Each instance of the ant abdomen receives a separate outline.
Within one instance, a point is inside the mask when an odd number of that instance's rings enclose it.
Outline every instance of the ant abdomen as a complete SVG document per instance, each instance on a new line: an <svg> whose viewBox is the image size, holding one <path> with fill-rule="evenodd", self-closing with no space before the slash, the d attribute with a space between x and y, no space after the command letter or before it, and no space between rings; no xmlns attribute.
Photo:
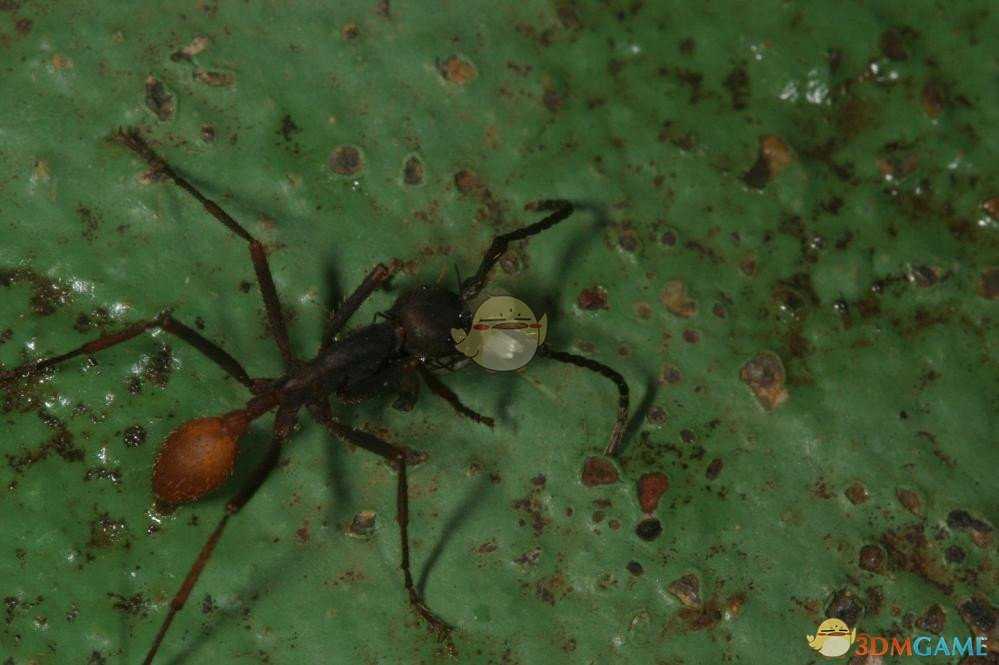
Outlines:
<svg viewBox="0 0 999 665"><path fill-rule="evenodd" d="M224 483L232 473L238 452L238 441L245 432L250 419L245 411L239 410L221 416L200 418L188 421L173 431L163 443L154 464L153 475L153 488L156 498L168 504L174 504L195 501Z"/></svg>

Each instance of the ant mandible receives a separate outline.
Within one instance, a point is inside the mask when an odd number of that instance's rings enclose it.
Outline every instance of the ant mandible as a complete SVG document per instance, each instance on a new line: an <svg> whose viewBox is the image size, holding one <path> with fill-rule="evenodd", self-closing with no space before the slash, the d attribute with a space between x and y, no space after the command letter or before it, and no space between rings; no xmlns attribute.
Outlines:
<svg viewBox="0 0 999 665"><path fill-rule="evenodd" d="M428 608L415 587L411 576L408 532L409 512L407 477L409 450L334 419L329 397L351 405L386 392L396 392L411 407L422 379L433 393L447 401L457 413L491 428L494 421L467 407L431 370L453 367L458 358L449 332L454 328L467 328L470 317L468 306L487 284L490 272L511 242L539 234L571 216L574 207L565 200L544 200L526 208L551 213L540 221L494 238L475 273L459 283L459 294L435 285L423 285L401 294L382 319L337 337L355 310L399 268L397 262L376 265L352 294L330 313L316 358L304 362L292 355L287 328L263 245L216 203L209 199L158 155L136 129L119 130L111 137L147 161L153 172L164 176L198 200L213 217L247 243L272 334L284 362L285 374L277 379L251 378L234 356L166 312L111 334L103 335L71 351L0 372L0 384L28 377L75 357L97 353L157 327L192 346L253 393L243 408L220 415L193 419L176 428L163 443L154 461L152 484L156 499L169 505L196 501L221 485L233 472L240 441L251 422L276 409L272 441L265 457L242 488L226 504L224 514L202 548L173 599L143 663L151 664L174 618L183 607L233 515L246 505L277 465L281 452L302 407L334 436L387 459L397 470L397 517L401 542L401 567L410 604L452 656L457 653L450 635L452 628ZM537 355L594 371L614 381L619 393L618 413L606 450L607 456L614 456L628 418L629 390L621 374L599 362L542 345Z"/></svg>

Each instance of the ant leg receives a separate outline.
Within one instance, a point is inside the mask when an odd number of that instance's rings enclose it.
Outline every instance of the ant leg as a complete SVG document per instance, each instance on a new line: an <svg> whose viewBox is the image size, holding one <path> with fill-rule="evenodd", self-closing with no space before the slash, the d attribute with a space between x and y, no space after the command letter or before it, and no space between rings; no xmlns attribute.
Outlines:
<svg viewBox="0 0 999 665"><path fill-rule="evenodd" d="M215 202L207 198L193 185L181 176L162 158L152 149L136 129L127 129L116 132L116 138L146 161L152 169L169 177L174 183L197 199L212 216L249 244L251 258L261 292L272 334L287 367L294 365L295 361L290 349L289 337L264 247L241 225Z"/></svg>
<svg viewBox="0 0 999 665"><path fill-rule="evenodd" d="M251 479L227 502L225 512L217 525L204 544L197 558L189 570L181 586L171 601L169 609L143 662L146 665L151 665L165 635L177 613L182 609L220 539L229 519L246 505L277 465L283 444L290 434L296 420L297 408L292 407L279 410L275 418L273 439L266 458L256 469Z"/></svg>
<svg viewBox="0 0 999 665"><path fill-rule="evenodd" d="M407 449L389 443L369 433L349 427L332 418L328 404L320 403L311 404L310 409L313 417L333 435L389 460L397 467L397 520L400 529L401 549L401 568L403 572L405 586L411 605L418 615L426 621L429 629L443 644L449 655L456 656L457 651L450 636L451 628L428 608L416 589L411 574L408 530L409 518L409 504L407 474Z"/></svg>
<svg viewBox="0 0 999 665"><path fill-rule="evenodd" d="M82 355L92 354L127 341L152 328L159 328L178 337L189 344L250 390L256 392L257 385L237 360L222 348L168 314L164 314L154 319L134 324L121 331L99 337L71 351L55 356L34 361L4 372L0 372L0 384L16 378L27 378L47 368Z"/></svg>
<svg viewBox="0 0 999 665"><path fill-rule="evenodd" d="M463 404L458 396L452 390L430 371L421 365L419 369L421 375L423 379L434 394L442 398L450 404L458 414L465 416L477 423L479 423L491 428L494 426L494 419L480 414Z"/></svg>
<svg viewBox="0 0 999 665"><path fill-rule="evenodd" d="M545 346L538 348L538 354L554 360L591 370L611 380L616 384L619 394L618 412L614 427L608 444L605 450L605 455L614 456L624 433L629 413L629 388L622 375L611 368L597 361L574 354L553 350Z"/></svg>
<svg viewBox="0 0 999 665"><path fill-rule="evenodd" d="M477 271L462 283L460 288L462 301L467 303L475 298L488 281L488 273L507 249L510 242L530 237L548 229L572 215L573 207L570 202L563 200L545 200L539 202L531 203L524 207L528 210L553 211L550 215L538 222L499 236L495 237L487 250Z"/></svg>
<svg viewBox="0 0 999 665"><path fill-rule="evenodd" d="M320 353L328 349L333 343L336 335L365 300L383 283L393 274L398 267L397 262L393 261L388 268L380 263L369 273L355 291L331 313L326 325Z"/></svg>

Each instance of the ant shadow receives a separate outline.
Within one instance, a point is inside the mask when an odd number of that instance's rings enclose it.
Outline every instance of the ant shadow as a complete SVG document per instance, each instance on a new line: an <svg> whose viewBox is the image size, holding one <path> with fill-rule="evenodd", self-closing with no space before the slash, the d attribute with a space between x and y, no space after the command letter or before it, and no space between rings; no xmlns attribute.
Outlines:
<svg viewBox="0 0 999 665"><path fill-rule="evenodd" d="M648 413L654 403L660 388L660 384L657 377L647 374L645 382L645 391L633 415L626 424L625 431L622 437L620 446L618 449L618 455L622 454L628 447L629 442L632 441L646 421Z"/></svg>
<svg viewBox="0 0 999 665"><path fill-rule="evenodd" d="M462 502L446 522L434 547L424 561L422 570L416 583L416 589L420 596L424 597L426 587L430 574L447 545L462 524L477 511L487 493L487 490L492 484L487 474L480 474L477 482L469 491Z"/></svg>
<svg viewBox="0 0 999 665"><path fill-rule="evenodd" d="M287 579L286 571L293 568L299 553L292 548L287 550L265 570L260 571L235 595L244 600L234 607L215 611L215 615L201 628L200 633L169 661L173 665L181 665L212 643L215 632L227 624L250 615L260 596L260 590L265 588L272 592ZM434 547L423 561L416 585L418 592L423 595L431 572L462 523L477 511L492 484L488 476L483 474L469 490L460 504L451 514L444 526ZM397 576L398 587L403 588L403 578L397 563L388 562L386 574ZM385 529L383 537L397 539L395 529ZM333 537L344 537L342 533L334 532Z"/></svg>

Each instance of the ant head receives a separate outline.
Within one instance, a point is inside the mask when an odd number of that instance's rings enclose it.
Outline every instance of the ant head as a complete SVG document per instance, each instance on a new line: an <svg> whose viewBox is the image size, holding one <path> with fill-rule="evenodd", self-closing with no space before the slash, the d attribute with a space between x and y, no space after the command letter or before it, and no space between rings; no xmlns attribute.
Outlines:
<svg viewBox="0 0 999 665"><path fill-rule="evenodd" d="M451 335L452 328L467 328L471 317L458 294L436 285L424 285L400 295L386 316L405 329L404 349L409 353L424 360L449 356L456 352Z"/></svg>

